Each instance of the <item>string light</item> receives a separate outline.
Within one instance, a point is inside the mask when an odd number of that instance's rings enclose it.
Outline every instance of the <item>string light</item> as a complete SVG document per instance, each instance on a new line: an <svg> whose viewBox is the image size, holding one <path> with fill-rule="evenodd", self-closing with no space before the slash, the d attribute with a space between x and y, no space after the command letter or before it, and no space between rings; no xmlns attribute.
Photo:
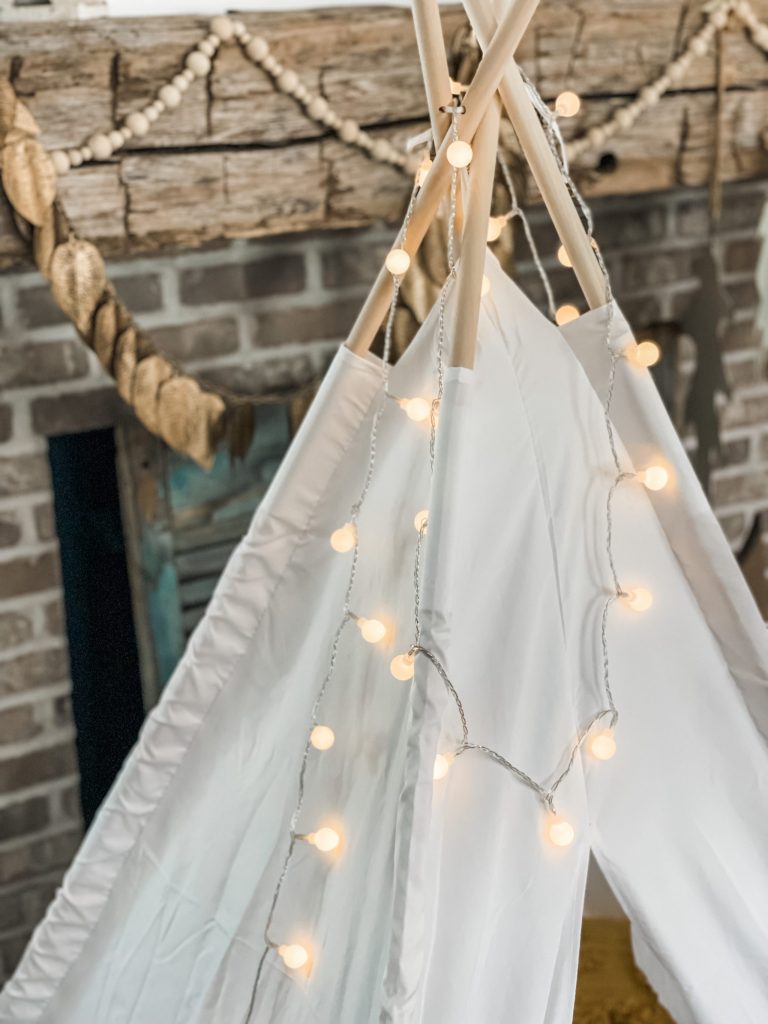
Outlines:
<svg viewBox="0 0 768 1024"><path fill-rule="evenodd" d="M590 740L589 747L591 753L596 759L605 761L610 759L616 754L616 742L612 730L604 730L593 735Z"/></svg>
<svg viewBox="0 0 768 1024"><path fill-rule="evenodd" d="M348 552L354 548L356 541L356 529L354 524L347 522L342 527L337 529L331 534L330 543L333 550L339 553L344 553Z"/></svg>
<svg viewBox="0 0 768 1024"><path fill-rule="evenodd" d="M288 945L279 945L276 950L286 966L292 970L299 970L308 964L310 957L309 951L302 944L290 944Z"/></svg>
<svg viewBox="0 0 768 1024"><path fill-rule="evenodd" d="M574 320L579 318L580 314L578 308L570 304L566 304L560 306L556 311L555 319L558 326L562 326Z"/></svg>
<svg viewBox="0 0 768 1024"><path fill-rule="evenodd" d="M325 826L317 830L317 831L298 838L304 839L308 844L312 845L321 852L328 853L337 850L341 842L341 835L333 828Z"/></svg>
<svg viewBox="0 0 768 1024"><path fill-rule="evenodd" d="M357 617L356 621L359 629L364 640L371 644L379 643L386 635L386 627L379 619L369 619Z"/></svg>
<svg viewBox="0 0 768 1024"><path fill-rule="evenodd" d="M419 511L414 518L414 528L420 533L426 530L428 523L429 513L427 509Z"/></svg>
<svg viewBox="0 0 768 1024"><path fill-rule="evenodd" d="M408 253L402 248L393 248L388 253L385 259L385 265L387 269L393 276L400 277L406 273L411 263L411 259Z"/></svg>
<svg viewBox="0 0 768 1024"><path fill-rule="evenodd" d="M571 90L567 90L560 93L555 100L555 111L561 117L569 118L575 116L581 108L581 101L579 96Z"/></svg>
<svg viewBox="0 0 768 1024"><path fill-rule="evenodd" d="M649 340L644 340L639 342L631 353L630 358L638 365L645 368L649 368L657 364L661 357L661 350L659 346L656 342Z"/></svg>
<svg viewBox="0 0 768 1024"><path fill-rule="evenodd" d="M434 762L433 771L433 781L439 781L446 777L454 759L453 755L443 754L437 754Z"/></svg>
<svg viewBox="0 0 768 1024"><path fill-rule="evenodd" d="M653 603L653 596L647 588L641 587L637 587L623 595L622 599L627 606L632 610L636 612L643 612L649 609Z"/></svg>
<svg viewBox="0 0 768 1024"><path fill-rule="evenodd" d="M395 656L390 663L390 672L395 679L402 681L407 681L413 678L414 674L414 666L415 660L413 655L406 653Z"/></svg>
<svg viewBox="0 0 768 1024"><path fill-rule="evenodd" d="M422 422L429 418L432 406L430 402L423 398L419 397L404 399L399 399L399 405L405 412L409 419L415 422Z"/></svg>
<svg viewBox="0 0 768 1024"><path fill-rule="evenodd" d="M450 165L456 169L460 169L468 166L472 159L473 155L473 151L470 144L462 140L457 139L450 144L447 151L447 158Z"/></svg>
<svg viewBox="0 0 768 1024"><path fill-rule="evenodd" d="M325 751L331 748L335 742L335 733L330 727L321 724L313 727L310 734L310 743L317 751Z"/></svg>
<svg viewBox="0 0 768 1024"><path fill-rule="evenodd" d="M557 258L561 265L567 268L572 268L572 263L564 245L561 244L557 251Z"/></svg>
<svg viewBox="0 0 768 1024"><path fill-rule="evenodd" d="M648 489L652 491L659 491L666 487L669 480L669 473L667 469L660 465L652 465L637 474L639 481Z"/></svg>
<svg viewBox="0 0 768 1024"><path fill-rule="evenodd" d="M493 216L489 218L487 233L487 242L493 242L498 240L507 221L506 216Z"/></svg>
<svg viewBox="0 0 768 1024"><path fill-rule="evenodd" d="M557 847L567 847L573 843L575 836L575 831L572 825L567 820L554 815L547 828L547 832L550 842Z"/></svg>

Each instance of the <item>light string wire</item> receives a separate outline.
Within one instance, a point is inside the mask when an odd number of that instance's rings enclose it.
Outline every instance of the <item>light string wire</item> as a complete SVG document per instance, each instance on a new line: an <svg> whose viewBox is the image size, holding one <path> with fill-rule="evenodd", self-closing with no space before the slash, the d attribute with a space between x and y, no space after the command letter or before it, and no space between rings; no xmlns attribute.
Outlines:
<svg viewBox="0 0 768 1024"><path fill-rule="evenodd" d="M300 764L296 801L290 821L289 842L272 898L264 929L264 947L257 969L245 1018L245 1024L251 1020L267 954L279 945L270 936L276 910L300 835L297 830L306 792L306 776L312 744L311 739L313 730L318 723L320 710L329 685L334 675L342 636L349 622L360 619L352 610L351 603L358 572L360 556L358 521L372 483L377 458L379 425L389 397L390 367L395 316L399 300L401 277L393 274L393 291L385 327L382 357L382 394L373 416L370 434L367 464L362 487L358 497L350 508L349 522L354 532L351 563L345 591L341 618L334 633L327 670L312 706L309 726ZM401 245L405 241L419 187L414 183L403 223L397 239Z"/></svg>

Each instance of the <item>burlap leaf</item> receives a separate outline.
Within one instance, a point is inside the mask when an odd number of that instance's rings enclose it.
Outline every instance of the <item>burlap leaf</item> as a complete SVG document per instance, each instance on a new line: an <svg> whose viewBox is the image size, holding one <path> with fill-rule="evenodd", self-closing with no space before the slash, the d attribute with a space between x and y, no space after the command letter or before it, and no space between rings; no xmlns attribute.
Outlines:
<svg viewBox="0 0 768 1024"><path fill-rule="evenodd" d="M41 133L35 119L27 107L22 103L17 101L13 119L13 128L30 136L37 136Z"/></svg>
<svg viewBox="0 0 768 1024"><path fill-rule="evenodd" d="M201 392L199 385L192 379L178 374L164 382L159 391L158 400L158 422L160 435L170 446L179 450L188 450L190 439L194 430L195 419L199 411Z"/></svg>
<svg viewBox="0 0 768 1024"><path fill-rule="evenodd" d="M21 135L5 143L3 149L2 186L11 203L20 214L33 225L39 226L43 223L46 212L56 198L57 176L52 163L44 148L36 139Z"/></svg>
<svg viewBox="0 0 768 1024"><path fill-rule="evenodd" d="M94 350L101 365L111 372L114 360L116 339L119 333L118 315L115 301L111 296L98 307L93 318L93 327L91 339L91 345Z"/></svg>
<svg viewBox="0 0 768 1024"><path fill-rule="evenodd" d="M160 386L174 374L174 368L165 358L159 355L151 355L141 360L137 366L134 381L132 400L134 411L142 423L153 433L159 434L158 404Z"/></svg>
<svg viewBox="0 0 768 1024"><path fill-rule="evenodd" d="M49 265L52 292L61 309L72 319L80 332L87 334L91 319L106 285L106 274L103 260L97 248L89 242L74 238L56 247Z"/></svg>
<svg viewBox="0 0 768 1024"><path fill-rule="evenodd" d="M134 327L129 327L120 334L114 347L113 372L118 392L125 402L131 404L137 360L137 333Z"/></svg>

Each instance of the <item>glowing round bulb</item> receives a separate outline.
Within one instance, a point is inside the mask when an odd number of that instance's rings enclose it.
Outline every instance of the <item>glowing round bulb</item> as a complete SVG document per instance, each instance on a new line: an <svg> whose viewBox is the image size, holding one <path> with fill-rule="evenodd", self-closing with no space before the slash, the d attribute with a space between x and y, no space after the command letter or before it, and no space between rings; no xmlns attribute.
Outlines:
<svg viewBox="0 0 768 1024"><path fill-rule="evenodd" d="M657 343L647 340L638 343L634 353L634 359L637 364L643 367L648 368L658 363L661 357L661 350Z"/></svg>
<svg viewBox="0 0 768 1024"><path fill-rule="evenodd" d="M591 739L590 744L590 750L593 756L599 760L609 760L616 754L616 743L611 729L596 733Z"/></svg>
<svg viewBox="0 0 768 1024"><path fill-rule="evenodd" d="M561 244L557 251L557 258L561 265L568 268L572 268L572 263L564 245Z"/></svg>
<svg viewBox="0 0 768 1024"><path fill-rule="evenodd" d="M390 672L395 679L402 681L407 681L413 678L414 672L414 659L413 655L407 653L394 656L390 664Z"/></svg>
<svg viewBox="0 0 768 1024"><path fill-rule="evenodd" d="M447 152L447 158L452 167L459 169L468 166L472 159L473 155L473 151L470 144L461 140L455 140L449 146Z"/></svg>
<svg viewBox="0 0 768 1024"><path fill-rule="evenodd" d="M420 533L427 528L429 514L427 508L418 512L414 518L414 526L419 533Z"/></svg>
<svg viewBox="0 0 768 1024"><path fill-rule="evenodd" d="M435 759L433 770L433 778L436 782L442 779L447 775L453 759L448 755L438 754Z"/></svg>
<svg viewBox="0 0 768 1024"><path fill-rule="evenodd" d="M394 276L401 276L406 273L410 265L411 259L408 253L403 248L393 248L388 253L385 259L385 265L387 270Z"/></svg>
<svg viewBox="0 0 768 1024"><path fill-rule="evenodd" d="M322 852L331 852L338 848L341 841L341 837L335 829L328 827L323 827L306 837L309 842Z"/></svg>
<svg viewBox="0 0 768 1024"><path fill-rule="evenodd" d="M654 491L658 491L664 488L667 484L669 480L669 472L665 467L658 465L653 465L648 467L638 475L647 489Z"/></svg>
<svg viewBox="0 0 768 1024"><path fill-rule="evenodd" d="M431 408L431 403L420 397L401 400L400 404L406 413L409 419L416 422L422 422L430 416Z"/></svg>
<svg viewBox="0 0 768 1024"><path fill-rule="evenodd" d="M648 610L653 605L653 597L651 593L647 588L639 587L628 592L624 600L627 606L634 611L641 612Z"/></svg>
<svg viewBox="0 0 768 1024"><path fill-rule="evenodd" d="M367 619L359 618L358 623L363 638L369 643L374 644L379 642L386 636L386 627L382 622L376 619Z"/></svg>
<svg viewBox="0 0 768 1024"><path fill-rule="evenodd" d="M330 543L333 550L339 553L345 553L353 549L356 539L356 533L354 525L347 522L344 526L336 530L331 534Z"/></svg>
<svg viewBox="0 0 768 1024"><path fill-rule="evenodd" d="M567 847L573 843L575 836L575 831L572 825L567 821L561 818L555 817L548 826L548 836L553 845L560 847Z"/></svg>
<svg viewBox="0 0 768 1024"><path fill-rule="evenodd" d="M491 290L491 284L489 279L484 274L482 278L481 291L481 296L485 296L489 294Z"/></svg>
<svg viewBox="0 0 768 1024"><path fill-rule="evenodd" d="M416 173L416 183L417 187L421 187L424 183L431 168L433 162L426 156L419 166Z"/></svg>
<svg viewBox="0 0 768 1024"><path fill-rule="evenodd" d="M499 239L506 222L506 218L501 216L495 216L489 218L487 233L487 242L493 242Z"/></svg>
<svg viewBox="0 0 768 1024"><path fill-rule="evenodd" d="M578 95L574 91L566 90L558 95L555 101L555 109L557 114L562 117L573 117L578 113L581 107L581 101Z"/></svg>
<svg viewBox="0 0 768 1024"><path fill-rule="evenodd" d="M305 947L299 944L292 944L288 945L279 945L277 951L287 968L295 970L300 969L306 965L309 959L309 953Z"/></svg>
<svg viewBox="0 0 768 1024"><path fill-rule="evenodd" d="M333 731L330 727L323 725L316 725L312 730L310 736L310 742L313 747L321 752L329 749L334 745L335 739L335 735Z"/></svg>
<svg viewBox="0 0 768 1024"><path fill-rule="evenodd" d="M559 307L556 311L556 323L560 326L564 325L576 319L580 316L579 310L574 306L570 304L566 304Z"/></svg>

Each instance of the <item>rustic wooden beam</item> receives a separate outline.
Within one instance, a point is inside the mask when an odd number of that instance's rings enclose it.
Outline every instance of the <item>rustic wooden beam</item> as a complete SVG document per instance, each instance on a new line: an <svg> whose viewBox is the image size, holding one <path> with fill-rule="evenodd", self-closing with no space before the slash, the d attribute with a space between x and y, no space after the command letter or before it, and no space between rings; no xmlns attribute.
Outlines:
<svg viewBox="0 0 768 1024"><path fill-rule="evenodd" d="M116 159L71 171L60 180L61 196L78 231L97 242L109 257L179 246L198 246L226 238L365 224L399 218L409 183L402 173L342 144L313 122L235 47L222 47L209 82L194 82L176 114L163 116L147 137L130 143ZM204 18L178 17L5 25L0 40L0 74L6 74L38 120L47 147L71 147L151 98L205 31ZM339 113L400 142L427 126L428 116L409 10L360 7L351 18L348 9L244 15L249 31L265 35L277 57L327 98ZM574 88L584 99L583 114L564 125L566 134L583 131L653 78L700 22L703 0L595 0L588 3L544 0L520 49L520 62L549 100L564 88ZM709 172L714 136L714 57L696 60L684 80L629 132L611 139L604 149L612 156L597 170L605 153L588 153L576 166L587 194L603 195L705 183ZM730 180L768 174L768 62L738 27L727 33L725 48L727 75L725 179ZM22 249L13 236L7 210L0 203L0 267L21 261ZM450 7L441 11L449 53L467 25L462 10ZM753 0L758 15L768 22L768 0Z"/></svg>

